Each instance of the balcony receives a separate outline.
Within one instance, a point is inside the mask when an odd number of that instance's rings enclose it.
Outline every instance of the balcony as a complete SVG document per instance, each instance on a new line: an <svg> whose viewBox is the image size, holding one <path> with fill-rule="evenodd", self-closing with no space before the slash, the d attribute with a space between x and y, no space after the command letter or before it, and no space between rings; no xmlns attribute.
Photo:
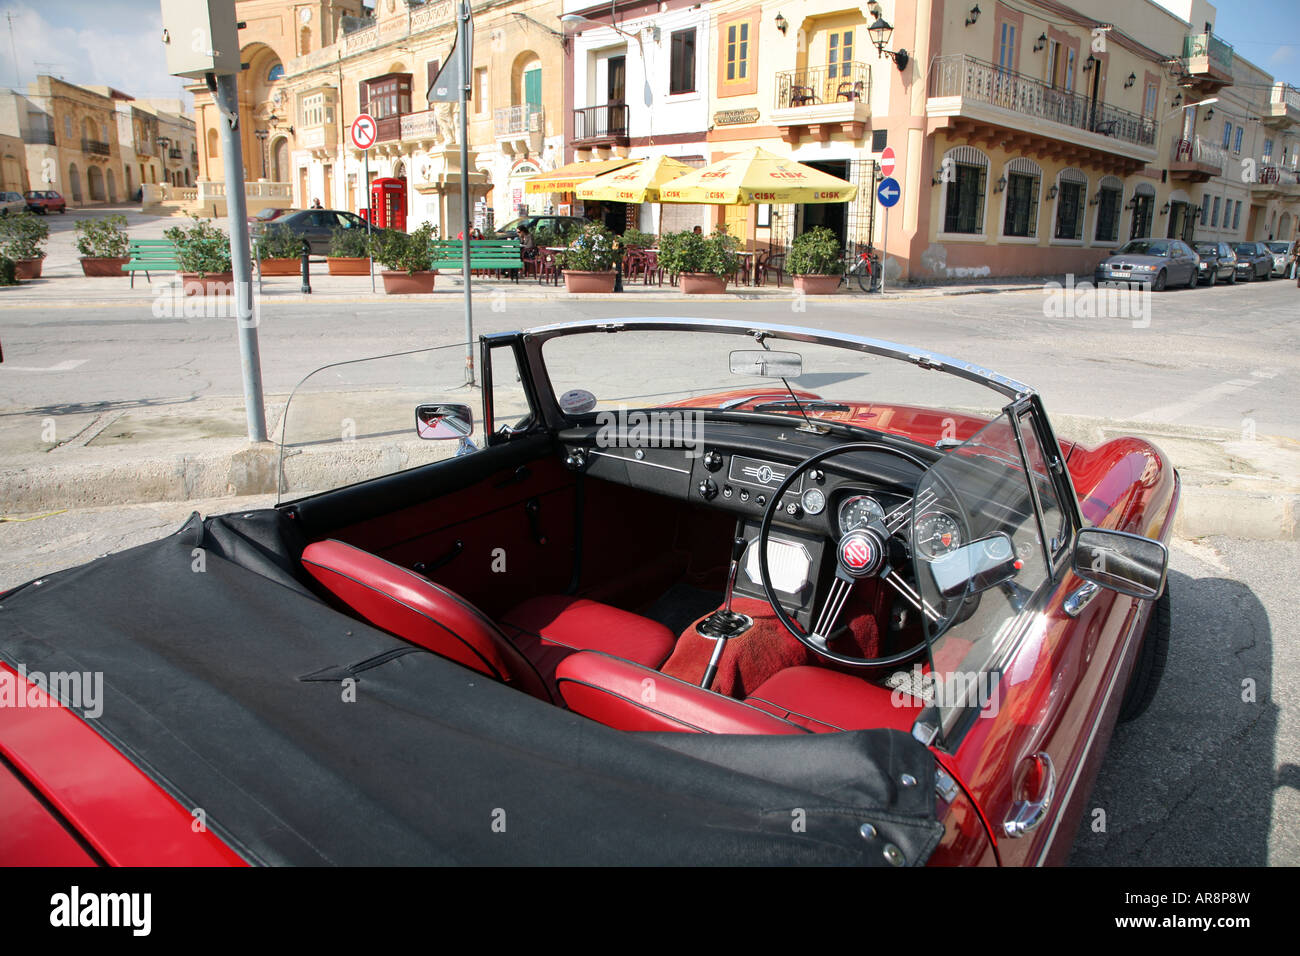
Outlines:
<svg viewBox="0 0 1300 956"><path fill-rule="evenodd" d="M23 137L24 144L43 145L56 145L55 134L53 130L45 129L32 129L24 132Z"/></svg>
<svg viewBox="0 0 1300 956"><path fill-rule="evenodd" d="M1062 90L1035 79L962 54L937 57L932 66L926 107L929 132L945 128L991 148L1000 144L1017 151L1049 150L1072 162L1101 164L1109 169L1130 173L1156 161L1156 121L1075 92Z"/></svg>
<svg viewBox="0 0 1300 956"><path fill-rule="evenodd" d="M629 141L629 109L626 104L616 103L575 109L573 114L574 126L572 145L582 149L625 147Z"/></svg>
<svg viewBox="0 0 1300 956"><path fill-rule="evenodd" d="M1212 93L1232 83L1233 47L1210 32L1189 35L1184 38L1183 51L1180 63L1183 73L1179 80L1180 84L1191 87L1204 94Z"/></svg>
<svg viewBox="0 0 1300 956"><path fill-rule="evenodd" d="M1300 126L1300 89L1280 82L1273 85L1267 107L1262 116L1263 124L1278 129L1284 129L1288 127Z"/></svg>
<svg viewBox="0 0 1300 956"><path fill-rule="evenodd" d="M1296 169L1275 165L1261 165L1256 166L1257 178L1251 185L1252 199L1266 200L1271 198L1284 199L1300 198L1300 173Z"/></svg>
<svg viewBox="0 0 1300 956"><path fill-rule="evenodd" d="M178 148L170 148L168 151L168 157L172 160L182 160L184 155L182 149Z"/></svg>
<svg viewBox="0 0 1300 956"><path fill-rule="evenodd" d="M86 138L81 139L81 151L92 155L109 156L111 151L109 143L97 140Z"/></svg>
<svg viewBox="0 0 1300 956"><path fill-rule="evenodd" d="M376 125L377 129L376 142L381 143L401 140L401 125L402 115L394 115L376 119Z"/></svg>
<svg viewBox="0 0 1300 956"><path fill-rule="evenodd" d="M338 132L335 123L328 124L322 123L311 126L300 126L297 133L297 143L300 148L323 154L332 153L337 148Z"/></svg>
<svg viewBox="0 0 1300 956"><path fill-rule="evenodd" d="M1174 143L1169 169L1171 177L1188 182L1202 183L1221 174L1227 162L1226 153L1222 148L1197 135L1191 140L1181 139Z"/></svg>
<svg viewBox="0 0 1300 956"><path fill-rule="evenodd" d="M534 103L498 108L494 112L493 117L495 138L504 153L511 154L525 154L541 150L545 127L542 107Z"/></svg>
<svg viewBox="0 0 1300 956"><path fill-rule="evenodd" d="M776 97L771 121L781 129L783 138L796 145L804 134L810 134L820 141L827 141L837 132L851 139L859 139L865 134L870 118L871 67L867 64L850 60L833 68L825 66L777 73Z"/></svg>

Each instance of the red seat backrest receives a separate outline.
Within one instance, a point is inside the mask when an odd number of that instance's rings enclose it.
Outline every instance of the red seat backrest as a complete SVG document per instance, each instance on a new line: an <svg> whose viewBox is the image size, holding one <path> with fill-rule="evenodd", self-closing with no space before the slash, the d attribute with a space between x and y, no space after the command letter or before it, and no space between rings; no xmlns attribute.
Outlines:
<svg viewBox="0 0 1300 956"><path fill-rule="evenodd" d="M341 541L331 539L312 543L302 553L302 566L336 598L369 623L449 659L514 686L542 700L551 701L550 691L534 667L483 613L460 596L407 569Z"/></svg>

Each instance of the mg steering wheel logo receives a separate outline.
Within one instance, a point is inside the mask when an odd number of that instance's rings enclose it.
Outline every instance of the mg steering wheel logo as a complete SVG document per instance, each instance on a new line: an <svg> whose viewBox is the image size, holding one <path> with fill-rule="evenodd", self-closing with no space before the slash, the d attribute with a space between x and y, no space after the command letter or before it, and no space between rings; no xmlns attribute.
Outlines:
<svg viewBox="0 0 1300 956"><path fill-rule="evenodd" d="M839 555L841 563L847 571L853 574L863 574L869 571L876 562L876 551L871 540L865 533L858 531L850 534L842 540L839 549Z"/></svg>

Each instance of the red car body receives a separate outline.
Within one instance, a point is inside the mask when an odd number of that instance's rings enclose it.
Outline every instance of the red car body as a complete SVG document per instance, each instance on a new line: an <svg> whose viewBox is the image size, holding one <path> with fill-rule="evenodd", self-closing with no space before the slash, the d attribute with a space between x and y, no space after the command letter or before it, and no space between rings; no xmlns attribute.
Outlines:
<svg viewBox="0 0 1300 956"><path fill-rule="evenodd" d="M929 750L948 780L936 812L945 832L928 865L1039 865L1064 863L1102 761L1154 604L1105 589L1072 617L1063 605L1085 582L1069 570L1056 582L1048 607L1002 672L997 711L974 721L954 748L932 743ZM21 865L243 865L241 856L201 825L181 804L69 709L52 707L0 708L0 808L0 861ZM1168 541L1180 493L1177 473L1157 447L1137 438L1118 438L1094 448L1060 442L1080 511L1088 525ZM832 418L932 446L944 439L967 439L987 423L979 417L920 407L872 402L826 413ZM1025 802L1043 797L1045 753L1055 771L1054 794L1044 822L1020 838L1009 838L1004 825ZM779 389L739 390L711 394L675 403L679 407L714 407L724 399L732 408L790 395ZM359 535L359 540L395 535L397 525L384 530L381 522ZM23 692L42 698L42 692L1 662ZM815 398L812 392L798 389L799 398Z"/></svg>
<svg viewBox="0 0 1300 956"><path fill-rule="evenodd" d="M66 213L67 209L65 197L53 190L35 190L26 192L25 197L30 211L40 214L47 214L51 212Z"/></svg>

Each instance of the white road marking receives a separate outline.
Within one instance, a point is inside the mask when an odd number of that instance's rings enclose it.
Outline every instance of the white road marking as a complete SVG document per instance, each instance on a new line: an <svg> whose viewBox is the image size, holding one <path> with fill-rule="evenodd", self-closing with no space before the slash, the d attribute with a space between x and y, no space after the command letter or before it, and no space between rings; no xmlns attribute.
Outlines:
<svg viewBox="0 0 1300 956"><path fill-rule="evenodd" d="M1240 393L1278 375L1279 369L1268 368L1252 372L1252 378L1242 378L1230 380L1194 393L1184 400L1157 407L1136 416L1135 421L1153 421L1173 423L1201 408Z"/></svg>
<svg viewBox="0 0 1300 956"><path fill-rule="evenodd" d="M16 366L5 363L0 363L0 371L5 370L19 372L64 372L73 370L86 363L88 360L66 360L55 365L48 367L36 367Z"/></svg>

